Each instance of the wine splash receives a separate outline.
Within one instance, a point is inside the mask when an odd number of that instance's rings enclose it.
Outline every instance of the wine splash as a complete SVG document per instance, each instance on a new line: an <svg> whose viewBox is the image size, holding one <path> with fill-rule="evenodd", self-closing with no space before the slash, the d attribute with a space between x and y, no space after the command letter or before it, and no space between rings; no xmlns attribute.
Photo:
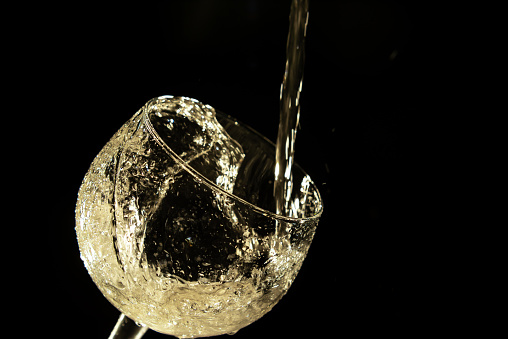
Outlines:
<svg viewBox="0 0 508 339"><path fill-rule="evenodd" d="M76 206L76 231L82 259L94 282L110 302L129 318L154 330L182 338L214 336L237 331L263 316L282 298L293 282L309 249L322 208L319 192L306 173L296 165L293 169L294 193L288 205L299 206L296 220L283 220L262 206L273 206L272 184L275 162L273 145L256 132L194 99L182 97L165 96L153 99L124 124L95 158L81 185Z"/></svg>
<svg viewBox="0 0 508 339"><path fill-rule="evenodd" d="M125 315L120 318L119 325L130 319L143 327L136 338L141 337L147 328L182 338L193 338L234 333L268 313L287 292L299 271L313 238L322 210L321 197L311 179L294 161L294 145L299 117L304 57L304 42L308 17L308 0L293 0L291 8L286 67L281 89L280 123L276 151L266 138L235 120L194 99L182 97L165 96L152 99L121 127L95 158L81 185L76 206L76 231L82 259L92 279L107 299ZM116 327L111 338L120 335ZM274 172L276 180L272 191L272 181ZM277 215L273 213L274 199L276 207Z"/></svg>
<svg viewBox="0 0 508 339"><path fill-rule="evenodd" d="M274 193L277 214L282 214L286 216L293 216L294 214L289 203L292 192L292 180L291 169L294 162L294 148L300 112L300 96L302 88L304 61L305 38L308 20L308 0L293 0L291 5L290 20L286 51L286 63L283 81L281 85L280 102L280 119L277 138L276 149L276 165L275 170Z"/></svg>

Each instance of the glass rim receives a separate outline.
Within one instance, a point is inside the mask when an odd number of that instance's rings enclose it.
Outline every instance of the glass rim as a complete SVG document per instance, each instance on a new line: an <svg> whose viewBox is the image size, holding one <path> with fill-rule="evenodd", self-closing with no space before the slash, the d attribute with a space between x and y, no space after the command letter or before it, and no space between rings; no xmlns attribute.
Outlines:
<svg viewBox="0 0 508 339"><path fill-rule="evenodd" d="M257 212L263 215L277 220L294 223L298 222L302 223L308 221L319 219L323 211L323 204L321 195L315 183L311 179L311 185L314 186L318 196L320 204L319 210L309 217L291 217L278 214L260 207L232 193L228 192L203 175L186 162L169 147L159 135L153 126L147 112L148 105L144 105L142 109L143 114L143 118L150 134L154 137L156 142L185 170L201 183L203 183L213 190L245 205ZM215 114L225 118L246 129L255 134L266 142L271 146L275 148L275 144L270 140L254 129L229 115L214 109ZM174 98L174 96L168 95L157 97L148 101L149 102L156 100ZM292 166L297 168L305 175L309 175L295 162ZM200 103L198 100L185 97L184 98Z"/></svg>

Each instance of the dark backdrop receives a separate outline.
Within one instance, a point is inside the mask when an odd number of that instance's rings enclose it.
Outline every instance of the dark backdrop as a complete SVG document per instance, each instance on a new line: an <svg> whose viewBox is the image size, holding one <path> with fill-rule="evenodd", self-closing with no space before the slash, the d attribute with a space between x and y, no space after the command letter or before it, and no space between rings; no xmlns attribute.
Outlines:
<svg viewBox="0 0 508 339"><path fill-rule="evenodd" d="M437 47L429 35L434 23L422 14L436 8L400 1L311 1L300 125L296 145L296 160L309 173L320 188L324 201L324 213L308 256L293 286L279 304L265 317L237 333L234 338L282 338L306 335L313 337L381 335L411 335L420 331L422 322L433 323L435 315L421 312L425 291L421 284L424 248L419 239L425 232L423 217L434 206L423 197L427 180L422 141L431 137L424 132L429 110L434 109L446 81L439 73L435 53ZM284 69L290 1L232 1L184 1L125 3L119 6L80 4L58 9L57 21L49 23L57 33L57 46L53 49L46 89L55 98L49 123L54 129L44 136L52 150L49 159L57 165L47 176L50 210L45 216L49 231L54 275L48 275L50 308L42 316L62 323L63 328L56 333L56 337L70 337L106 338L120 314L101 294L89 277L80 259L74 231L74 208L80 183L94 157L117 129L150 98L167 94L193 97L239 119L273 140L277 133L280 85ZM149 332L145 338L163 338L160 334Z"/></svg>

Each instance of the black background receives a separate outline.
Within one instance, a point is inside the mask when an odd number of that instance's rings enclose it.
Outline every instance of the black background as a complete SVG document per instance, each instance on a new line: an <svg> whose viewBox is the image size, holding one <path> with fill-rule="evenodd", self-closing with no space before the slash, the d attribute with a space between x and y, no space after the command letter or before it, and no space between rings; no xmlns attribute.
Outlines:
<svg viewBox="0 0 508 339"><path fill-rule="evenodd" d="M421 311L425 302L425 255L433 250L423 245L421 239L427 231L423 219L435 206L424 197L429 178L424 143L433 136L425 132L430 110L435 112L446 87L446 74L441 73L438 39L434 39L436 19L424 15L439 10L427 4L392 1L311 1L300 125L296 145L296 161L308 172L319 187L324 200L324 212L313 243L299 275L287 294L273 310L260 320L237 333L234 338L281 338L305 335L309 337L331 336L362 337L366 335L412 335L436 321L437 313ZM44 215L49 228L53 274L46 278L51 287L47 292L50 307L41 317L61 325L56 337L106 338L120 314L101 294L89 277L80 259L74 231L74 208L80 183L94 157L119 127L151 98L166 94L193 97L239 119L274 141L277 133L280 85L284 69L290 1L223 1L187 0L106 5L74 4L56 9L58 19L49 23L56 37L47 68L48 76L44 90L52 94L52 113L44 139L53 150L48 158L61 170L48 172L46 181L50 211ZM152 331L145 338L164 337Z"/></svg>

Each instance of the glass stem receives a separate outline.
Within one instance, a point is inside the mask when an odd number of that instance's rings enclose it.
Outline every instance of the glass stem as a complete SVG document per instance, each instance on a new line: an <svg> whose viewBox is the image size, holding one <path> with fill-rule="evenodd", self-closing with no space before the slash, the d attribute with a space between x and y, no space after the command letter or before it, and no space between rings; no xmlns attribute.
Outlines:
<svg viewBox="0 0 508 339"><path fill-rule="evenodd" d="M149 328L145 326L139 326L132 320L123 314L121 314L115 326L108 339L140 339L145 333Z"/></svg>

